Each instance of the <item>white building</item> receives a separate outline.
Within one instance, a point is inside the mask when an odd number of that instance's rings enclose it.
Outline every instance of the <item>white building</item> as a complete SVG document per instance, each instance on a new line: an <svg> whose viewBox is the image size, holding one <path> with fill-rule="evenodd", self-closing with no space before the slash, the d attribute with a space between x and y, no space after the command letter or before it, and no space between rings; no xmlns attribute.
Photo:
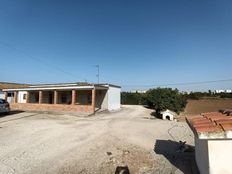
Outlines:
<svg viewBox="0 0 232 174"><path fill-rule="evenodd" d="M195 137L195 157L198 168L201 174L232 174L231 160L232 154L232 117L221 113L214 112L210 113L205 113L201 115L197 116L187 117L187 120L194 133Z"/></svg>
<svg viewBox="0 0 232 174"><path fill-rule="evenodd" d="M224 91L226 92L224 93L232 93L232 90L228 89Z"/></svg>
<svg viewBox="0 0 232 174"><path fill-rule="evenodd" d="M84 112L93 113L100 110L107 110L111 111L120 109L121 97L121 87L116 85L108 84L101 84L79 83L64 83L60 84L48 84L32 85L27 87L8 89L2 89L5 94L4 98L11 104L11 109L28 110L41 110L48 111L46 110L57 111L61 111Z"/></svg>
<svg viewBox="0 0 232 174"><path fill-rule="evenodd" d="M215 90L215 93L232 93L232 90L228 89L224 90L222 89L218 89L220 90Z"/></svg>
<svg viewBox="0 0 232 174"><path fill-rule="evenodd" d="M134 93L146 93L148 91L146 90L132 90L129 92Z"/></svg>
<svg viewBox="0 0 232 174"><path fill-rule="evenodd" d="M178 115L174 112L167 109L167 110L161 112L162 118L164 120L169 120L173 121L177 116Z"/></svg>

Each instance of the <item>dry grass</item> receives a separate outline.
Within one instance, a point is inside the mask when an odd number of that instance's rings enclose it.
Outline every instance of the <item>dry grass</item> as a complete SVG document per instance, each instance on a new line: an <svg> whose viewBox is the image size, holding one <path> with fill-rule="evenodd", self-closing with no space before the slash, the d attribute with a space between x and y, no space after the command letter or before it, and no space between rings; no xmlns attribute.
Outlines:
<svg viewBox="0 0 232 174"><path fill-rule="evenodd" d="M232 109L232 99L223 99L217 98L219 99L213 98L209 99L205 99L195 100L189 100L184 112L181 114L198 114L206 112L210 112L217 111L221 109Z"/></svg>

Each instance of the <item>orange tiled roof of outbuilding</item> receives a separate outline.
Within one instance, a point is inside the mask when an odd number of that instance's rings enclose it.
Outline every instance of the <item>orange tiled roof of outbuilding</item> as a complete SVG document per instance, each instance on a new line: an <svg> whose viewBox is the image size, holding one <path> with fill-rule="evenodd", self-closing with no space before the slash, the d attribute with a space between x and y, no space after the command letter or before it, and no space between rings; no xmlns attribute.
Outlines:
<svg viewBox="0 0 232 174"><path fill-rule="evenodd" d="M190 126L198 136L200 138L232 138L232 116L228 116L230 115L230 112L227 111L226 113L222 112L217 112L203 113L199 115L192 116L186 117L187 121L190 125Z"/></svg>

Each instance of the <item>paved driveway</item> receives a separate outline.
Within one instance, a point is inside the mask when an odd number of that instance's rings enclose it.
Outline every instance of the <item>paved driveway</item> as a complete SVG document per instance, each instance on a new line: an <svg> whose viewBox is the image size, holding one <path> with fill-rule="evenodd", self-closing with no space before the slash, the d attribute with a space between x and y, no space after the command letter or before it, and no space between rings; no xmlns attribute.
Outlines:
<svg viewBox="0 0 232 174"><path fill-rule="evenodd" d="M141 106L123 106L122 110L114 113L101 113L91 117L86 118L67 115L61 115L24 112L3 117L0 117L0 173L98 173L113 173L121 167L128 166L130 173L192 173L192 161L193 153L176 153L179 144L179 140L184 141L191 145L193 144L193 135L186 123L180 123L155 119L149 119L152 111Z"/></svg>

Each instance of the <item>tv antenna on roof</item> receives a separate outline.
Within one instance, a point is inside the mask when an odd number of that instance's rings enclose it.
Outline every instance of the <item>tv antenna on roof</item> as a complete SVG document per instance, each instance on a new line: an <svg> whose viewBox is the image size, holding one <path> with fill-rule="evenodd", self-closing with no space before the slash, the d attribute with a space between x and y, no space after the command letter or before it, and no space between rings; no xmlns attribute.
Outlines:
<svg viewBox="0 0 232 174"><path fill-rule="evenodd" d="M99 71L100 67L99 64L94 66L97 68L97 73L96 77L98 78L98 83L99 85L99 80L100 76Z"/></svg>

